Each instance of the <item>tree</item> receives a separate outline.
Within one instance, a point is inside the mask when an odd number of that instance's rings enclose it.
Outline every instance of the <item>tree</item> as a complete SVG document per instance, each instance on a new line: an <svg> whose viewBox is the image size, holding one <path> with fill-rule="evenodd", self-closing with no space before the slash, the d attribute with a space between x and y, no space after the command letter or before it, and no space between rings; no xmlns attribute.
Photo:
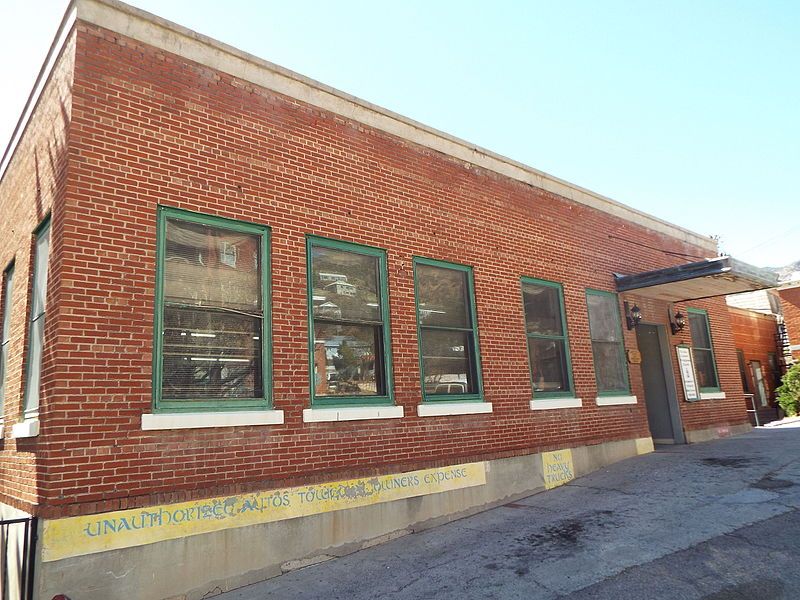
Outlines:
<svg viewBox="0 0 800 600"><path fill-rule="evenodd" d="M778 402L788 416L794 416L800 413L800 362L791 367L783 377L781 386L776 390Z"/></svg>

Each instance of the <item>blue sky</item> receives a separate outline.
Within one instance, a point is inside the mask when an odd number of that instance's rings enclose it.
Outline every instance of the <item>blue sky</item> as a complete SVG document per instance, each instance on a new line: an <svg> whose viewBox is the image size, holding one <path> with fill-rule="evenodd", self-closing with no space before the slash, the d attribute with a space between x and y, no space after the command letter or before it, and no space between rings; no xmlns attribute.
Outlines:
<svg viewBox="0 0 800 600"><path fill-rule="evenodd" d="M800 163L800 2L609 2L438 2L410 0L402 3L245 0L133 0L134 5L434 127L703 234L720 236L723 251L760 266L776 266L800 259L800 196L794 183ZM6 145L67 3L63 0L0 0L0 73L5 86L0 98L0 144Z"/></svg>

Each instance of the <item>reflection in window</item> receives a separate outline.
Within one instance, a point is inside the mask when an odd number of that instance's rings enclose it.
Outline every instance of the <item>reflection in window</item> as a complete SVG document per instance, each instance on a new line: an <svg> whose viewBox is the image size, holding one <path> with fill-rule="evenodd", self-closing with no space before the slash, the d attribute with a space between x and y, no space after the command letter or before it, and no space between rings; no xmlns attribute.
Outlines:
<svg viewBox="0 0 800 600"><path fill-rule="evenodd" d="M534 392L540 397L552 394L571 393L569 365L569 352L565 325L563 315L563 298L561 288L558 284L527 279L523 279L522 289L528 347Z"/></svg>
<svg viewBox="0 0 800 600"><path fill-rule="evenodd" d="M588 290L586 295L589 315L590 331L598 394L627 394L629 390L625 360L622 333L617 296L610 293L592 290Z"/></svg>
<svg viewBox="0 0 800 600"><path fill-rule="evenodd" d="M24 402L24 412L26 417L38 414L40 399L40 393L42 366L42 360L44 349L44 333L46 309L50 239L50 222L49 217L36 233L36 240L33 273L33 283L31 301L31 316L29 333L28 352L26 364L26 380Z"/></svg>
<svg viewBox="0 0 800 600"><path fill-rule="evenodd" d="M263 354L264 316L261 258L266 230L252 225L228 222L210 217L188 214L165 217L163 228L162 289L161 324L162 325L160 401L202 404L211 401L231 406L254 403L265 398Z"/></svg>
<svg viewBox="0 0 800 600"><path fill-rule="evenodd" d="M12 263L5 271L3 275L2 300L2 324L0 327L0 419L2 419L4 412L4 389L5 375L10 343L10 329L12 306L12 298L13 284L14 266Z"/></svg>
<svg viewBox="0 0 800 600"><path fill-rule="evenodd" d="M381 250L321 239L309 239L310 255L309 276L311 300L313 340L313 385L315 398L380 397L388 395L388 385L385 365L386 327L381 281L385 276L385 255Z"/></svg>
<svg viewBox="0 0 800 600"><path fill-rule="evenodd" d="M470 268L457 265L447 265L418 258L415 262L415 270L423 381L425 395L444 397L459 394L480 394L478 357L476 341L476 330L472 305L472 285Z"/></svg>
<svg viewBox="0 0 800 600"><path fill-rule="evenodd" d="M699 384L701 391L718 391L719 389L713 350L707 313L697 309L687 309L692 341L692 350Z"/></svg>

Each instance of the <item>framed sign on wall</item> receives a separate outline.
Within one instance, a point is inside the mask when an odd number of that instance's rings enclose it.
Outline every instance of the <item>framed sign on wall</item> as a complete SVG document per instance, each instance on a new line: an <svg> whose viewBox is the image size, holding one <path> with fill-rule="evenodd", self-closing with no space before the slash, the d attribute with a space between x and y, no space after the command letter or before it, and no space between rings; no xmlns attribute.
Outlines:
<svg viewBox="0 0 800 600"><path fill-rule="evenodd" d="M692 353L691 346L681 345L676 347L679 367L685 398L688 401L693 401L700 400L700 395Z"/></svg>

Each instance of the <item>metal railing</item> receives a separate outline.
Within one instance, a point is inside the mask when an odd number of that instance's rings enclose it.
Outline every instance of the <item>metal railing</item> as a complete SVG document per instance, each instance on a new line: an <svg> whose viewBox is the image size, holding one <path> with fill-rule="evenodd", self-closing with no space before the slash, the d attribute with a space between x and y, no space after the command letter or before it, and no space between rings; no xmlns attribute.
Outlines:
<svg viewBox="0 0 800 600"><path fill-rule="evenodd" d="M2 553L0 557L0 600L32 600L35 556L37 536L37 517L32 517L0 520L0 549Z"/></svg>
<svg viewBox="0 0 800 600"><path fill-rule="evenodd" d="M746 393L744 394L746 401L748 398L753 409L748 409L747 412L754 414L755 424L756 427L760 426L758 412L756 405L755 398L755 394Z"/></svg>

